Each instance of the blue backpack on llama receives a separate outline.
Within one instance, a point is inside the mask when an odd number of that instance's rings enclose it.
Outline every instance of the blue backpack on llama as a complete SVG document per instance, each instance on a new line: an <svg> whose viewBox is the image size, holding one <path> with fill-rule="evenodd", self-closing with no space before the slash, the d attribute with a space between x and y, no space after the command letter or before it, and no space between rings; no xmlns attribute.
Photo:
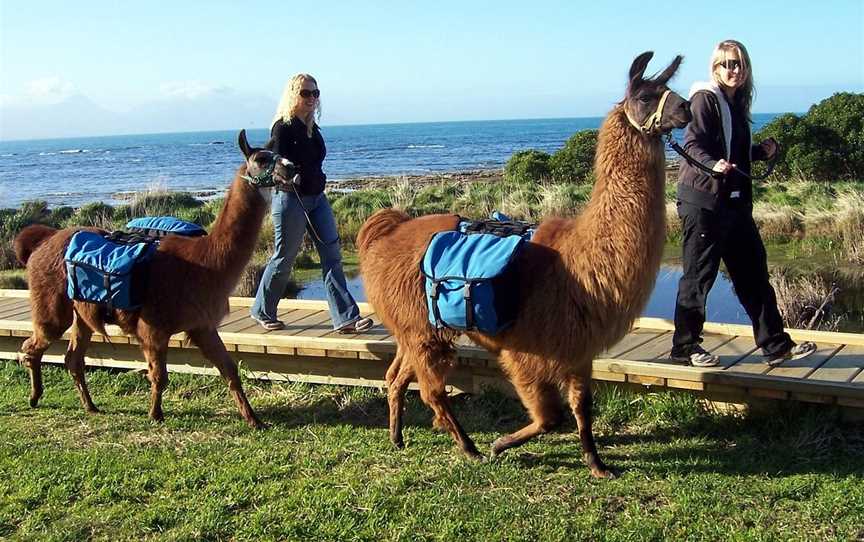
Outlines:
<svg viewBox="0 0 864 542"><path fill-rule="evenodd" d="M161 237L170 233L191 236L207 234L205 230L197 225L171 217L149 217L131 220L126 226L133 232L118 231L106 234L88 231L78 231L71 237L64 256L67 273L67 294L70 299L105 305L109 311L113 309L133 310L141 306L146 288L149 268L148 264L156 250Z"/></svg>
<svg viewBox="0 0 864 542"><path fill-rule="evenodd" d="M491 335L496 334L510 326L517 316L518 284L513 263L524 243L532 237L535 230L534 225L512 221L503 215L497 214L499 220L461 221L456 230L436 233L430 241L421 264L421 271L424 276L429 322L437 328L449 328L461 331L478 331Z"/></svg>

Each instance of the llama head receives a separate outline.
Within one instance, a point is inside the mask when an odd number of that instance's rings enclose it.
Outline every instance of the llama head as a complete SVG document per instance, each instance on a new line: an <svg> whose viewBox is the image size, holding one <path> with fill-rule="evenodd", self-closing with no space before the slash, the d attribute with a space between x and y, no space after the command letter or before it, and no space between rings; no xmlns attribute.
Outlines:
<svg viewBox="0 0 864 542"><path fill-rule="evenodd" d="M645 52L637 57L631 65L627 90L623 103L624 110L629 121L633 126L647 136L655 136L686 125L691 119L689 102L668 88L667 83L675 73L683 59L679 54L668 67L659 74L646 79L644 73L649 61L653 56L653 52Z"/></svg>
<svg viewBox="0 0 864 542"><path fill-rule="evenodd" d="M251 147L247 140L245 130L241 130L238 137L238 144L246 162L246 175L242 176L248 183L257 188L265 199L270 199L272 186L290 186L298 172L296 167L293 163L267 148L259 148Z"/></svg>

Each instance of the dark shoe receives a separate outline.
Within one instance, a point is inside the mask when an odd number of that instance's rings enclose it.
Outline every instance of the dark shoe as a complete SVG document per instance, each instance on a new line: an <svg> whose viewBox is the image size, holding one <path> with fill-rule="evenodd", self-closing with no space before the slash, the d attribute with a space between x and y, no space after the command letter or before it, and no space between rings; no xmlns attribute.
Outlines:
<svg viewBox="0 0 864 542"><path fill-rule="evenodd" d="M256 318L252 317L252 319L265 329L269 331L281 330L285 328L285 323L279 320L260 320Z"/></svg>
<svg viewBox="0 0 864 542"><path fill-rule="evenodd" d="M795 360L804 358L812 354L817 348L814 342L807 341L800 344L794 345L787 350L777 354L773 354L766 356L765 363L771 367L776 367L788 360Z"/></svg>
<svg viewBox="0 0 864 542"><path fill-rule="evenodd" d="M372 319L367 317L364 317L352 322L350 322L338 328L338 333L344 334L361 333L371 328L374 323Z"/></svg>
<svg viewBox="0 0 864 542"><path fill-rule="evenodd" d="M707 351L698 344L694 345L673 349L670 355L670 360L678 362L687 363L695 367L714 367L719 365L719 356L714 355Z"/></svg>

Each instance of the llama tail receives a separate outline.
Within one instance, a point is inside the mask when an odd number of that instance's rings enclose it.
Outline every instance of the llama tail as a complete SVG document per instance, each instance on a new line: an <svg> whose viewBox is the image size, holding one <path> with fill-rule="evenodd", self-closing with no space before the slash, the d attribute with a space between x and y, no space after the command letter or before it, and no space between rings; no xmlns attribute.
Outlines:
<svg viewBox="0 0 864 542"><path fill-rule="evenodd" d="M400 224L409 220L410 218L406 213L392 209L381 209L368 218L361 228L358 234L356 243L361 257L370 247L376 240L387 235Z"/></svg>
<svg viewBox="0 0 864 542"><path fill-rule="evenodd" d="M42 242L55 234L58 230L51 227L39 224L35 224L25 228L15 237L13 244L14 252L19 261L25 266L30 256Z"/></svg>

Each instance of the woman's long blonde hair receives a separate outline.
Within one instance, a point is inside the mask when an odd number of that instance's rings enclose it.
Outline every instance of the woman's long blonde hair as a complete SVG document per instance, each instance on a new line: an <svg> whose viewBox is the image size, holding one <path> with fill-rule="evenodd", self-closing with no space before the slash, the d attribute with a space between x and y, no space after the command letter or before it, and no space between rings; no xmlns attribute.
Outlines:
<svg viewBox="0 0 864 542"><path fill-rule="evenodd" d="M751 112L751 107L753 98L755 91L752 66L749 54L743 44L735 40L725 40L717 44L712 54L709 68L711 77L715 84L722 87L723 86L717 75L717 67L726 60L729 52L735 51L741 61L741 70L746 76L744 83L738 88L734 95L734 99L739 106L743 107L747 120L752 123Z"/></svg>
<svg viewBox="0 0 864 542"><path fill-rule="evenodd" d="M319 97L315 109L308 118L301 118L297 113L301 98L299 93L302 88L303 83L307 81L314 83L317 88L317 82L315 78L308 74L304 73L299 73L292 77L286 84L284 88L275 114L271 122L271 128L277 121L281 120L286 123L290 123L292 117L296 117L303 121L307 128L307 134L311 137L314 132L314 128L320 118L321 112L321 102Z"/></svg>

